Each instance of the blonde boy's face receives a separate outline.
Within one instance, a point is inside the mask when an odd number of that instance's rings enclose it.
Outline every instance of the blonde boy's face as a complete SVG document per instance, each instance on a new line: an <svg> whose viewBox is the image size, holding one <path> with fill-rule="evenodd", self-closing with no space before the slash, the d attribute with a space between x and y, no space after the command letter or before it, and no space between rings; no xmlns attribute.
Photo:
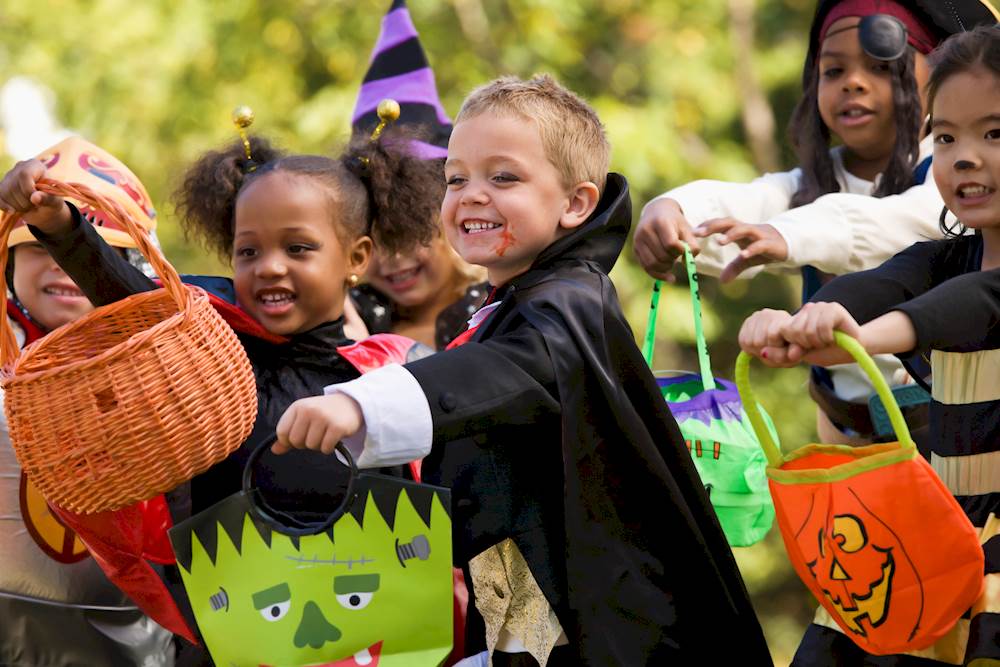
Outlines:
<svg viewBox="0 0 1000 667"><path fill-rule="evenodd" d="M463 259L486 268L492 285L502 285L529 269L539 253L570 228L580 224L587 216L580 217L574 197L563 184L559 172L546 155L537 126L528 119L483 113L458 123L452 131L445 170L448 187L442 206L442 221L446 237Z"/></svg>

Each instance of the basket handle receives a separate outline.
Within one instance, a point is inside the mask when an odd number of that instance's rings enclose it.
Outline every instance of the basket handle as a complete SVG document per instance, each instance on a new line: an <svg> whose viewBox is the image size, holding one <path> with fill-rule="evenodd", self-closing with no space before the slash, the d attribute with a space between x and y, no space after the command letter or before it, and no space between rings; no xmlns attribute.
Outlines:
<svg viewBox="0 0 1000 667"><path fill-rule="evenodd" d="M327 530L348 511L355 498L354 487L359 472L352 455L342 442L337 443L335 451L341 455L346 463L350 473L344 497L339 506L322 522L307 522L301 521L287 513L273 508L268 504L259 490L254 485L254 469L260 458L270 448L277 438L273 435L269 435L255 445L244 467L242 479L242 488L252 512L256 518L269 525L281 534L293 536L304 536L318 534Z"/></svg>
<svg viewBox="0 0 1000 667"><path fill-rule="evenodd" d="M693 317L700 373L704 390L716 390L716 385L712 371L708 348L703 329L700 295L698 284L698 274L688 245L684 243L684 257L692 306ZM655 342L655 333L658 316L659 300L662 284L662 280L655 280L653 285L650 309L643 346L643 355L651 369Z"/></svg>
<svg viewBox="0 0 1000 667"><path fill-rule="evenodd" d="M915 445L894 396L872 358L856 339L840 331L834 331L835 343L850 354L870 379L886 410L901 448L908 449L915 449ZM735 381L744 407L771 467L779 467L784 463L784 458L766 426L749 380L749 365L752 356L742 351L737 358L735 372Z"/></svg>
<svg viewBox="0 0 1000 667"><path fill-rule="evenodd" d="M136 244L137 249L147 258L168 293L181 312L186 311L190 298L176 271L167 261L160 250L152 243L146 231L134 221L131 214L116 201L95 192L85 185L77 183L65 183L50 179L41 179L35 185L37 190L58 196L78 200L104 212L114 221L122 226ZM8 238L15 225L22 218L20 213L6 213L0 220L0 293L6 294L6 268L9 257ZM7 366L15 361L19 353L15 335L7 317L0 317L0 366Z"/></svg>

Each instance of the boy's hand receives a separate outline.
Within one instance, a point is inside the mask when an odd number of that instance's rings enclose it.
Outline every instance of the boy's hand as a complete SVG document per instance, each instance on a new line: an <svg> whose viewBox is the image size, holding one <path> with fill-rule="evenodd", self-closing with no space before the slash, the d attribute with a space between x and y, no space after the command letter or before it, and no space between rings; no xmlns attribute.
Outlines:
<svg viewBox="0 0 1000 667"><path fill-rule="evenodd" d="M787 242L773 226L766 224L748 224L732 218L721 218L707 221L699 226L694 232L696 236L704 238L713 234L721 234L720 245L735 243L742 249L738 257L727 265L720 274L720 279L723 283L732 281L749 268L778 261L785 261L788 257L788 249Z"/></svg>
<svg viewBox="0 0 1000 667"><path fill-rule="evenodd" d="M312 397L298 400L289 407L280 419L276 429L277 441L271 450L276 454L283 454L294 448L301 449L310 449L329 454L333 453L338 442L358 432L364 424L363 412L357 402L345 394L338 393L333 395Z"/></svg>
<svg viewBox="0 0 1000 667"><path fill-rule="evenodd" d="M25 222L39 228L47 234L57 234L69 232L73 224L71 214L62 198L35 189L36 183L46 175L46 169L43 163L38 160L33 159L17 163L4 177L0 184L0 210L21 213Z"/></svg>
<svg viewBox="0 0 1000 667"><path fill-rule="evenodd" d="M857 339L861 338L861 328L850 314L841 304L817 302L805 304L795 316L781 327L780 334L789 344L788 354L790 359L796 361L805 360L812 364L826 366L851 362L854 358L834 343L834 331L838 330Z"/></svg>
<svg viewBox="0 0 1000 667"><path fill-rule="evenodd" d="M693 255L697 255L700 248L691 226L686 219L678 203L670 198L651 201L642 210L634 235L634 249L639 262L650 276L663 280L673 280L672 268L677 259L683 255L685 242L689 246Z"/></svg>
<svg viewBox="0 0 1000 667"><path fill-rule="evenodd" d="M760 359L766 365L773 367L790 367L796 365L797 361L788 360L788 344L781 334L781 328L792 320L792 315L785 311L769 309L763 309L750 316L743 324L738 336L739 344L742 350Z"/></svg>

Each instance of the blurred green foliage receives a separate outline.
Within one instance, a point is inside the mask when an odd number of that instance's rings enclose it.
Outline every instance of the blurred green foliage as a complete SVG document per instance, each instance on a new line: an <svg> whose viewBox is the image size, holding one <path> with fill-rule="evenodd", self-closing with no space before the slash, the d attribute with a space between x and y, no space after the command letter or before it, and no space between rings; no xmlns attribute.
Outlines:
<svg viewBox="0 0 1000 667"><path fill-rule="evenodd" d="M160 212L158 232L169 258L184 272L227 271L202 249L187 244L177 228L168 197L185 165L201 152L235 137L228 115L236 104L250 104L258 115L255 129L297 152L332 151L347 137L355 97L388 0L143 0L38 0L0 5L0 83L13 76L29 76L53 91L58 121L121 157L143 180ZM742 125L734 70L736 63L748 61L782 128L797 97L812 0L751 0L757 33L751 51L733 45L730 23L731 0L409 0L410 10L432 63L446 108L453 114L469 89L500 74L550 72L594 104L607 126L614 150L613 167L630 178L636 212L654 194L697 177L747 181L756 174ZM764 544L737 553L778 664L786 664L811 614L812 600L790 570L775 529ZM731 376L739 324L760 306L791 308L797 303L798 283L786 277L762 276L752 282L723 286L708 278L702 282L706 329L717 375ZM755 383L788 448L813 440L813 408L804 390L805 371L755 372ZM670 285L663 298L656 367L695 368L696 360L686 288ZM645 325L651 281L637 266L629 248L612 275L638 337ZM782 129L775 135L785 167L793 166ZM0 169L10 167L11 157L0 155Z"/></svg>

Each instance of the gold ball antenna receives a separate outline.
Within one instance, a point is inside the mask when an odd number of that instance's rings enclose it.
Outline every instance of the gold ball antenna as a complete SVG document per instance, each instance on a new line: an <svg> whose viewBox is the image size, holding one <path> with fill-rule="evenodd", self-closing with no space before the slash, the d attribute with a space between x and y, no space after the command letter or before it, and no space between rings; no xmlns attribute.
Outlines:
<svg viewBox="0 0 1000 667"><path fill-rule="evenodd" d="M380 121L371 136L371 141L377 141L385 127L398 119L400 115L400 107L397 101L392 99L387 98L380 101L377 107L377 114Z"/></svg>
<svg viewBox="0 0 1000 667"><path fill-rule="evenodd" d="M251 149L246 130L252 125L255 119L255 115L252 109L246 105L240 105L235 108L232 113L232 120L238 131L243 143L246 158L249 162L253 162L251 154ZM251 172L255 166L250 167Z"/></svg>
<svg viewBox="0 0 1000 667"><path fill-rule="evenodd" d="M232 113L232 119L237 128L245 129L251 126L255 119L254 111L248 106L244 105L240 105L235 108Z"/></svg>

